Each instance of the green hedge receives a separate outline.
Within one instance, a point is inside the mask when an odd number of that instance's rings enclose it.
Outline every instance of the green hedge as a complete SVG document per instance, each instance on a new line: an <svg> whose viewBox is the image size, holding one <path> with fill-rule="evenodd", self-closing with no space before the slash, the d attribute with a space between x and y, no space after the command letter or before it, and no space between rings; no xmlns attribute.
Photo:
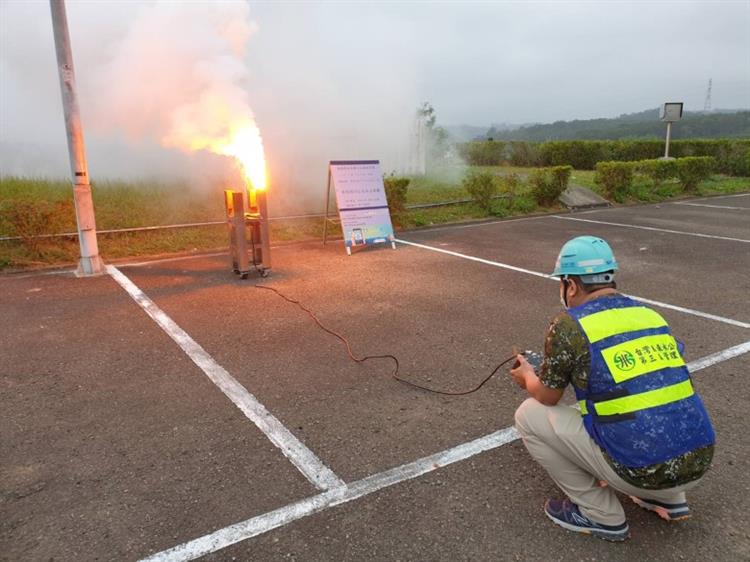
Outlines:
<svg viewBox="0 0 750 562"><path fill-rule="evenodd" d="M397 221L406 213L407 191L411 180L408 178L391 175L383 178L387 201L391 215Z"/></svg>
<svg viewBox="0 0 750 562"><path fill-rule="evenodd" d="M633 163L635 167L635 171L651 179L655 187L659 187L663 182L671 178L677 177L677 160L656 160L643 160Z"/></svg>
<svg viewBox="0 0 750 562"><path fill-rule="evenodd" d="M498 188L493 175L488 172L472 170L470 170L464 178L462 182L463 186L477 204L482 209L489 212L492 208L492 199L497 194Z"/></svg>
<svg viewBox="0 0 750 562"><path fill-rule="evenodd" d="M556 203L563 191L567 188L569 179L573 169L571 166L558 166L549 168L541 168L534 170L530 177L530 182L532 187L531 192L533 197L540 206L548 206Z"/></svg>
<svg viewBox="0 0 750 562"><path fill-rule="evenodd" d="M594 178L594 182L601 187L605 197L615 200L619 202L623 202L630 191L635 169L635 163L629 162L608 161L596 163L596 170Z"/></svg>
<svg viewBox="0 0 750 562"><path fill-rule="evenodd" d="M458 145L460 156L467 162L473 165L489 166L500 165L511 158L506 150L509 144L504 141L489 141L476 141L465 143Z"/></svg>
<svg viewBox="0 0 750 562"><path fill-rule="evenodd" d="M699 183L709 177L716 167L716 159L712 157L686 157L675 160L677 175L685 191L695 191Z"/></svg>
<svg viewBox="0 0 750 562"><path fill-rule="evenodd" d="M711 157L716 160L714 172L743 177L750 176L750 140L735 140L719 139L717 140L683 140L670 142L670 155L676 158L691 157Z"/></svg>
<svg viewBox="0 0 750 562"><path fill-rule="evenodd" d="M707 179L716 168L717 160L713 157L698 157L693 156L670 160L644 160L632 162L612 161L596 163L595 183L600 186L605 196L620 202L624 201L630 192L635 172L651 179L655 188L659 187L665 180L676 178L680 181L683 191L688 192L695 191L700 181Z"/></svg>
<svg viewBox="0 0 750 562"><path fill-rule="evenodd" d="M523 167L536 166L540 166L541 158L538 143L533 143L521 141L509 141L508 147L509 155L508 163L513 166Z"/></svg>
<svg viewBox="0 0 750 562"><path fill-rule="evenodd" d="M618 159L612 157L610 147L600 142L594 141L550 141L541 144L539 148L541 163L545 166L571 165L576 169L593 169L598 162Z"/></svg>
<svg viewBox="0 0 750 562"><path fill-rule="evenodd" d="M577 169L595 169L597 163L605 161L638 161L656 159L664 155L664 140L620 140L618 141L551 141L539 143L519 141L475 141L459 145L460 153L469 164L476 165L553 166L570 165ZM711 140L675 140L670 143L670 156L677 158L704 156L713 157L716 161L715 171L728 175L745 177L750 176L750 139L713 139Z"/></svg>

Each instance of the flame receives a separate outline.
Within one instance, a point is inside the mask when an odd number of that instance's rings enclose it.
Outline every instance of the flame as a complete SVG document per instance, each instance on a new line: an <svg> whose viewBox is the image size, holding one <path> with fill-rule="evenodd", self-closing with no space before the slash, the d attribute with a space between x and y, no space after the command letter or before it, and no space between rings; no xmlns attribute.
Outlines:
<svg viewBox="0 0 750 562"><path fill-rule="evenodd" d="M239 120L233 119L223 132L220 127L211 128L202 124L210 119L196 119L194 115L195 111L189 111L183 119L179 119L168 136L162 140L166 146L177 146L185 150L205 150L235 158L247 180L249 189L265 190L267 186L266 164L261 134L253 118L249 117ZM216 104L221 111L209 111L206 116L216 117L216 121L229 121L231 117L226 107L221 104Z"/></svg>
<svg viewBox="0 0 750 562"><path fill-rule="evenodd" d="M234 157L240 165L249 183L248 187L252 189L265 190L267 186L266 164L261 134L256 124L252 121L233 128L228 140L220 142L209 148L215 152Z"/></svg>

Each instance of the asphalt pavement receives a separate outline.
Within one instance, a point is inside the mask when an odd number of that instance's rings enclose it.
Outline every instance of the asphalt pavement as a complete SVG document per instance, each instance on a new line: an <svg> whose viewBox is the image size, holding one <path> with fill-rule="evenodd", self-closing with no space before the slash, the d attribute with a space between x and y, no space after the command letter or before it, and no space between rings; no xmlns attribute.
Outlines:
<svg viewBox="0 0 750 562"><path fill-rule="evenodd" d="M230 271L227 256L204 256L119 265L112 275L79 279L66 272L0 277L0 405L3 421L0 430L0 560L177 560L199 556L212 560L750 560L750 458L746 416L750 395L746 379L750 337L750 194L686 201L452 226L402 233L396 251L384 246L345 255L341 242L281 245L272 249L273 268L269 277L241 280ZM556 282L546 278L564 241L585 233L608 239L622 268L617 281L623 292L652 301L686 345L686 359L698 367L693 378L719 434L714 466L689 499L695 516L684 523L668 524L624 501L633 538L619 545L557 529L541 512L544 500L561 494L512 433L513 413L524 397L503 369L480 390L467 396L443 396L416 390L393 379L390 358L353 362L338 339L320 329L301 308L256 285L267 285L304 304L325 325L348 338L356 355L397 355L401 377L438 389L458 391L474 387L515 347L541 350L546 324L560 309ZM333 478L331 485L309 477L321 465Z"/></svg>

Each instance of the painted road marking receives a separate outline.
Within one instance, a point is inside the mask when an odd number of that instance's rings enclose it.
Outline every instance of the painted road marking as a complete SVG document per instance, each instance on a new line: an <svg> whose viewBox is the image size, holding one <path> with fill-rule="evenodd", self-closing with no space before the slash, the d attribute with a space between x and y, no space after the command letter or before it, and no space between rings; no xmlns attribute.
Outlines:
<svg viewBox="0 0 750 562"><path fill-rule="evenodd" d="M296 437L229 373L221 366L193 339L168 316L127 277L114 266L109 265L105 268L115 281L122 286L133 299L178 345L208 377L282 452L312 484L321 490L328 490L344 486L344 482L337 476L308 448Z"/></svg>
<svg viewBox="0 0 750 562"><path fill-rule="evenodd" d="M192 560L270 531L305 517L360 498L394 485L417 478L438 469L500 447L516 440L520 437L515 427L508 427L477 439L348 484L345 488L334 489L229 526L145 558L140 562L178 562ZM750 340L738 345L689 363L688 368L693 373L750 351Z"/></svg>
<svg viewBox="0 0 750 562"><path fill-rule="evenodd" d="M516 440L520 437L513 426L452 448L359 480L349 484L343 489L335 489L297 502L267 513L227 527L143 559L143 562L168 562L192 560L264 533L320 511L349 502L390 486L409 480Z"/></svg>
<svg viewBox="0 0 750 562"><path fill-rule="evenodd" d="M716 364L739 356L750 351L750 341L748 341L743 343L693 361L688 364L688 368L692 374L693 373L701 370Z"/></svg>
<svg viewBox="0 0 750 562"><path fill-rule="evenodd" d="M396 239L396 242L403 244L437 252L501 268L528 274L552 280L557 282L558 278L539 272L522 268L453 251L413 242L400 239ZM700 311L649 299L634 295L623 293L625 295L645 303L712 320L743 328L750 328L750 323L748 323Z"/></svg>
<svg viewBox="0 0 750 562"><path fill-rule="evenodd" d="M683 307L649 299L635 295L631 295L626 293L621 293L625 295L641 302L684 313L693 315L743 328L750 328L750 323L740 321Z"/></svg>
<svg viewBox="0 0 750 562"><path fill-rule="evenodd" d="M690 206L711 208L720 209L745 210L745 211L750 210L750 208L746 207L727 206L721 205L715 205L698 203L682 202L679 202L671 204L675 205Z"/></svg>
<svg viewBox="0 0 750 562"><path fill-rule="evenodd" d="M725 240L746 243L750 243L750 240L728 237L683 231L672 230L645 226L595 220L561 216L559 215L552 215L552 218L563 220L575 221L615 226L638 229L661 232L682 235L713 239Z"/></svg>
<svg viewBox="0 0 750 562"><path fill-rule="evenodd" d="M472 261L501 268L549 279L558 280L547 274L494 261L453 251L418 243L395 238L395 242L403 244L437 252Z"/></svg>

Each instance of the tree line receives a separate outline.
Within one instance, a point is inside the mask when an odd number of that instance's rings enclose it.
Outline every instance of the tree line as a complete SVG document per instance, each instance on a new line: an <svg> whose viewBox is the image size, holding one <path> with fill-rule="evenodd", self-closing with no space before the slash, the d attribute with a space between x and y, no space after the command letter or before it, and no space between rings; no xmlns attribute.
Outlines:
<svg viewBox="0 0 750 562"><path fill-rule="evenodd" d="M564 121L559 121L549 124L540 124L524 126L514 130L498 130L490 127L484 139L529 141L538 142L557 140L607 140L664 138L666 125L658 119L658 110L648 110L638 114L621 116L617 118ZM750 111L738 111L727 113L686 113L681 120L672 126L672 139L750 138Z"/></svg>

